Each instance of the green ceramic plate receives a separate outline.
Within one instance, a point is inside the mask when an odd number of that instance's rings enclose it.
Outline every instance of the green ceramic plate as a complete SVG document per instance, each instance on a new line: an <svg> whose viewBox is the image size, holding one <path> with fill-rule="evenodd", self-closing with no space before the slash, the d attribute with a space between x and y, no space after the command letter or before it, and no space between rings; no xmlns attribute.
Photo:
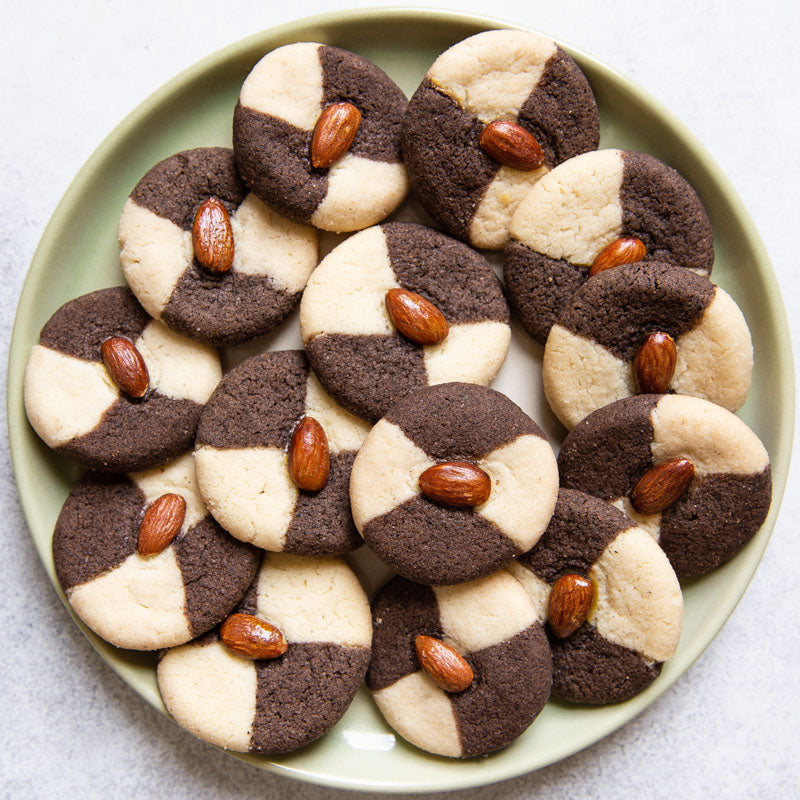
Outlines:
<svg viewBox="0 0 800 800"><path fill-rule="evenodd" d="M535 724L509 748L488 758L459 762L428 755L394 737L363 688L345 717L323 740L283 758L245 757L257 766L304 780L345 788L404 792L453 789L485 784L522 774L568 756L612 732L648 706L692 664L717 633L743 593L759 561L773 527L787 475L793 419L794 389L788 327L776 280L759 237L743 205L724 176L695 139L670 113L628 80L586 55L572 51L596 92L601 114L603 147L615 146L647 151L674 165L697 188L712 218L717 256L713 277L739 301L753 332L756 364L751 395L740 415L760 435L771 455L775 480L772 512L760 533L738 557L713 573L685 585L686 623L678 653L648 690L626 703L604 708L573 707L551 701ZM269 50L292 41L313 40L343 46L377 62L410 95L435 57L453 43L484 29L508 26L497 21L449 12L381 9L340 13L303 20L263 32L218 52L176 77L142 104L117 127L83 167L53 215L35 255L20 300L10 353L8 404L11 453L23 507L33 539L50 578L56 584L50 545L53 526L61 504L80 470L52 454L27 426L22 403L22 378L27 357L45 320L65 301L93 289L123 283L117 260L116 231L119 213L130 190L151 165L176 151L200 145L230 145L232 111L242 82L252 65ZM494 385L511 396L544 425L557 447L563 433L546 408L540 387L530 376L540 371L541 349L516 329L510 356ZM163 711L155 680L153 656L117 650L86 632L100 654L144 699ZM228 355L229 363L256 349L300 345L294 317L277 334ZM378 568L363 555L355 561L370 588L378 581ZM416 205L409 202L399 215L402 219L422 219Z"/></svg>

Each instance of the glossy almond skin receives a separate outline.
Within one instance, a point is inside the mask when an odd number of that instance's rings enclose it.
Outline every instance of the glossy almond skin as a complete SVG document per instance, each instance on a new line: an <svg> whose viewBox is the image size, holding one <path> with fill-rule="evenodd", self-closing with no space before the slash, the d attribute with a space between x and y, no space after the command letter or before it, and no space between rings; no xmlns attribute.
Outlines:
<svg viewBox="0 0 800 800"><path fill-rule="evenodd" d="M288 468L293 481L303 491L319 491L324 487L329 477L330 467L329 444L324 430L319 422L312 417L307 416L302 418L294 430L288 452Z"/></svg>
<svg viewBox="0 0 800 800"><path fill-rule="evenodd" d="M402 335L414 342L424 346L437 344L445 339L449 331L449 326L444 316L438 308L419 294L403 289L395 288L388 291L385 296L385 305L392 321Z"/></svg>
<svg viewBox="0 0 800 800"><path fill-rule="evenodd" d="M141 398L147 393L149 386L149 373L143 357L131 341L123 337L112 337L101 343L101 354L102 360L111 378L123 393L133 398Z"/></svg>
<svg viewBox="0 0 800 800"><path fill-rule="evenodd" d="M286 652L288 645L281 631L269 623L255 616L247 614L236 613L227 618L220 628L220 639L227 648L237 654L252 659L274 659Z"/></svg>
<svg viewBox="0 0 800 800"><path fill-rule="evenodd" d="M637 262L643 260L646 254L646 247L640 239L633 237L623 237L612 242L603 249L596 257L590 269L589 276L592 277L597 274L611 268L625 264Z"/></svg>
<svg viewBox="0 0 800 800"><path fill-rule="evenodd" d="M677 364L677 352L674 340L669 334L662 332L656 332L648 335L640 346L634 358L634 369L640 392L647 394L662 394L667 392Z"/></svg>
<svg viewBox="0 0 800 800"><path fill-rule="evenodd" d="M460 654L447 644L436 638L425 635L418 635L415 639L415 648L418 661L422 667L442 690L453 693L465 691L472 684L474 677L473 670Z"/></svg>
<svg viewBox="0 0 800 800"><path fill-rule="evenodd" d="M491 492L491 480L488 474L478 466L469 462L446 462L429 467L420 475L418 483L421 492L426 498L440 504L458 507L474 507L487 501Z"/></svg>
<svg viewBox="0 0 800 800"><path fill-rule="evenodd" d="M138 531L138 551L141 556L150 556L161 552L169 545L180 531L185 518L186 508L186 502L182 496L172 493L167 493L156 499L147 509L144 515Z"/></svg>
<svg viewBox="0 0 800 800"><path fill-rule="evenodd" d="M226 208L216 197L211 196L202 203L195 216L192 229L192 241L196 259L205 268L214 273L223 273L229 271L233 265L235 249L233 234L230 218Z"/></svg>
<svg viewBox="0 0 800 800"><path fill-rule="evenodd" d="M694 464L688 459L674 459L653 467L644 474L635 485L630 495L631 504L637 512L644 514L651 514L660 513L675 503L684 493L690 485L695 473Z"/></svg>
<svg viewBox="0 0 800 800"><path fill-rule="evenodd" d="M310 149L312 166L316 168L328 168L350 149L356 136L361 123L362 115L356 106L347 102L340 102L326 107L318 119L313 132Z"/></svg>
<svg viewBox="0 0 800 800"><path fill-rule="evenodd" d="M481 133L479 143L481 148L491 157L502 164L523 171L532 171L544 165L544 155L539 144L531 133L517 123L510 121L498 120L488 124Z"/></svg>
<svg viewBox="0 0 800 800"><path fill-rule="evenodd" d="M551 590L548 603L548 623L553 633L559 638L567 638L577 631L586 620L593 604L595 591L593 583L579 574L567 574L562 576L556 581Z"/></svg>

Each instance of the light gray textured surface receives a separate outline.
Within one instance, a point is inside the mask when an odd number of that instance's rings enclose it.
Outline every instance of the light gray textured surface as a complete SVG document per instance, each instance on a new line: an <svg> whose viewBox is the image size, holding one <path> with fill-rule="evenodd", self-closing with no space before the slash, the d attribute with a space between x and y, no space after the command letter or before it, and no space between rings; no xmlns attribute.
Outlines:
<svg viewBox="0 0 800 800"><path fill-rule="evenodd" d="M0 583L3 587L0 669L3 703L0 761L0 797L284 798L362 797L278 778L237 761L187 735L143 702L98 657L63 608L40 565L22 518L10 469L4 423L0 493L5 523L0 542ZM4 23L3 73L4 143L0 159L4 184L0 199L0 322L5 355L25 271L50 214L78 169L117 122L163 82L212 51L256 31L295 18L337 8L333 2L223 3L202 0L118 2L16 3L2 3ZM800 352L800 284L797 250L800 105L798 101L800 12L794 0L645 3L628 0L527 3L496 0L490 4L473 2L437 4L528 24L580 48L625 73L666 104L710 150L742 196L763 237L782 286L792 328L795 353ZM796 661L800 646L800 617L795 583L800 554L797 532L800 505L796 467L792 472L780 519L756 576L732 618L697 664L642 716L596 746L546 770L492 787L439 796L471 798L609 798L800 797L797 747L800 713Z"/></svg>

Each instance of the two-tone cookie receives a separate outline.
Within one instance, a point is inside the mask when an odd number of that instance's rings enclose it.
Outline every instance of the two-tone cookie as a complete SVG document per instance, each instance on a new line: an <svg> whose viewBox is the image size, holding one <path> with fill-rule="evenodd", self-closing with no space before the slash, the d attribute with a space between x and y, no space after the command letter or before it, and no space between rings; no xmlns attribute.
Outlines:
<svg viewBox="0 0 800 800"><path fill-rule="evenodd" d="M554 413L568 429L601 406L638 393L675 393L700 397L734 411L744 404L749 390L753 363L751 336L743 314L729 294L699 274L662 262L643 262L614 267L591 278L573 296L550 331L544 350L542 377L545 394Z"/></svg>
<svg viewBox="0 0 800 800"><path fill-rule="evenodd" d="M771 475L769 457L762 443L743 421L725 409L701 399L677 395L645 395L624 399L595 411L569 433L557 458L562 486L586 492L616 505L656 538L680 578L703 574L734 557L758 531L768 512L771 499Z"/></svg>
<svg viewBox="0 0 800 800"><path fill-rule="evenodd" d="M683 606L680 585L667 557L652 537L619 510L599 499L577 491L561 489L552 519L536 547L510 564L509 571L522 583L532 599L538 619L545 625L553 655L553 695L577 703L603 704L623 701L642 691L660 675L662 664L675 654L682 630Z"/></svg>
<svg viewBox="0 0 800 800"><path fill-rule="evenodd" d="M676 264L708 277L714 260L711 225L705 210L695 191L678 172L649 154L615 149L607 149L583 154L563 163L539 181L519 205L510 224L510 238L504 254L504 277L509 299L526 330L543 345L550 329L573 294L583 285L592 271L610 263L646 259Z"/></svg>
<svg viewBox="0 0 800 800"><path fill-rule="evenodd" d="M502 572L457 586L431 588L396 577L384 586L373 601L373 651L366 679L375 701L390 726L413 745L437 754L454 757L480 756L506 747L530 726L546 703L551 689L551 660L547 638L524 588L506 572ZM454 672L467 674L461 683L445 682L442 689L442 672L452 679ZM456 657L440 647L442 643L456 651Z"/></svg>
<svg viewBox="0 0 800 800"><path fill-rule="evenodd" d="M455 44L436 59L410 101L403 122L403 155L416 196L431 216L451 234L481 248L501 249L508 238L509 224L520 201L542 175L566 159L597 148L599 141L599 123L596 103L589 84L574 60L551 40L530 31L496 30L480 33ZM532 153L538 156L533 159L508 158ZM487 144L487 135L497 140Z"/></svg>
<svg viewBox="0 0 800 800"><path fill-rule="evenodd" d="M233 144L238 164L246 184L261 198L291 219L332 232L356 231L381 221L401 203L408 191L408 181L400 152L400 127L407 100L397 85L376 65L360 56L340 48L312 42L304 42L283 46L264 56L246 77L234 112ZM332 163L315 158L312 142L321 137L326 156L339 154ZM349 143L343 153L340 146Z"/></svg>
<svg viewBox="0 0 800 800"><path fill-rule="evenodd" d="M362 682L369 662L372 635L370 608L356 575L338 558L312 558L270 553L265 556L263 565L237 613L260 619L279 631L286 651L272 658L252 658L241 654L241 644L247 645L247 619L229 636L216 630L197 641L165 652L157 667L159 690L170 714L183 727L200 738L224 748L240 752L281 753L295 750L324 735L344 714Z"/></svg>
<svg viewBox="0 0 800 800"><path fill-rule="evenodd" d="M362 544L350 514L348 494L350 471L356 453L368 431L370 425L345 411L324 391L313 374L302 351L276 351L254 356L227 373L205 408L198 429L195 454L200 490L216 520L235 537L268 550L314 555L342 553ZM291 469L293 433L302 419L315 419L326 438L325 459L329 471L321 486L308 490Z"/></svg>
<svg viewBox="0 0 800 800"><path fill-rule="evenodd" d="M509 313L499 281L485 258L470 248L433 229L410 223L389 223L357 233L336 247L313 272L301 302L300 317L301 334L311 363L322 384L342 405L360 416L375 421L407 391L454 380L488 385L503 363L510 343ZM392 316L390 295L400 291L420 296L443 320L444 337L433 341L406 336L396 315ZM425 325L430 321L424 312L417 315Z"/></svg>
<svg viewBox="0 0 800 800"><path fill-rule="evenodd" d="M71 490L57 520L52 543L55 571L72 609L85 624L104 640L124 649L149 650L179 645L212 629L241 600L255 576L260 560L259 551L232 538L210 517L198 492L193 461L190 452L165 466L141 473L111 475L89 471Z"/></svg>
<svg viewBox="0 0 800 800"><path fill-rule="evenodd" d="M221 367L216 350L179 335L159 322L150 319L127 288L117 287L93 292L70 301L56 311L44 326L27 362L24 383L24 400L27 417L37 434L58 453L95 469L122 472L145 469L163 464L192 447L202 408L221 378Z"/></svg>
<svg viewBox="0 0 800 800"><path fill-rule="evenodd" d="M500 569L515 556L530 549L546 528L556 500L558 480L555 456L540 427L506 396L487 388L463 383L451 383L423 389L392 408L370 431L353 464L350 489L351 505L356 526L372 550L396 572L414 581L434 585L452 584L471 580Z"/></svg>
<svg viewBox="0 0 800 800"><path fill-rule="evenodd" d="M231 345L271 331L293 310L317 260L317 234L313 228L292 222L280 216L245 187L236 167L232 150L220 147L204 147L178 153L154 165L134 188L123 209L118 232L121 265L125 279L147 312L183 335L214 345Z"/></svg>

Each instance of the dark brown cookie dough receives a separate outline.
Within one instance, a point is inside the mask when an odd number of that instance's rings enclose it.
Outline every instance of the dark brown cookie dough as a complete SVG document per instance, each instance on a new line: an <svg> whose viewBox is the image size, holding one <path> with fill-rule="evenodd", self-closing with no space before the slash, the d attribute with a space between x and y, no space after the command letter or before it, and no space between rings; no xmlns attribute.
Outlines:
<svg viewBox="0 0 800 800"><path fill-rule="evenodd" d="M250 194L239 175L231 148L207 147L180 152L156 164L135 187L123 211L119 229L120 257L126 279L149 313L185 336L214 345L230 345L267 333L285 319L298 302L306 280L316 262L316 233L283 219ZM225 273L212 272L200 265L193 253L191 233L197 211L211 196L217 198L226 209L233 227L234 256L233 267Z"/></svg>
<svg viewBox="0 0 800 800"><path fill-rule="evenodd" d="M234 113L233 142L239 167L247 185L260 197L289 218L328 230L343 231L356 230L380 221L405 197L408 182L401 161L399 141L402 115L407 103L404 94L380 68L358 55L336 47L307 42L288 45L267 55L253 68L244 85ZM361 113L360 127L348 152L329 168L314 168L311 162L310 148L315 122L325 107L344 102L355 105ZM285 81L294 80L295 96L287 103Z"/></svg>
<svg viewBox="0 0 800 800"><path fill-rule="evenodd" d="M35 431L56 451L91 468L116 472L140 470L163 464L192 446L202 407L222 374L216 351L172 333L161 324L150 319L127 288L117 287L89 293L65 304L46 323L28 363L24 387L26 411ZM102 363L101 344L110 337L124 337L134 344L142 355L150 373L149 388L145 396L137 400L119 392Z"/></svg>
<svg viewBox="0 0 800 800"><path fill-rule="evenodd" d="M206 514L196 490L191 455L186 455L163 468L133 475L111 475L89 471L70 492L57 521L53 538L53 557L57 576L75 611L88 626L115 645L133 649L153 649L180 644L202 634L221 621L241 599L254 578L260 559L257 549L233 539ZM168 548L156 556L138 556L138 531L146 508L161 494L177 491L187 502L187 517L181 530Z"/></svg>
<svg viewBox="0 0 800 800"><path fill-rule="evenodd" d="M311 278L301 304L301 331L309 359L323 386L350 411L374 422L408 391L451 380L465 380L485 385L493 378L505 358L510 338L509 314L499 281L486 260L474 250L435 230L413 223L389 223L367 230L344 242L326 257ZM423 346L410 341L397 330L385 310L386 291L398 287L420 295L440 309L450 327L447 338L437 346Z"/></svg>
<svg viewBox="0 0 800 800"><path fill-rule="evenodd" d="M521 204L511 225L511 238L505 248L504 277L510 302L519 315L524 327L537 341L544 344L550 329L571 297L588 280L591 264L603 248L616 238L633 237L640 239L646 248L646 260L667 262L706 276L711 272L714 258L711 225L700 199L688 183L678 172L649 154L620 150L603 150L584 155L549 174L538 189ZM575 231L568 241L562 241L554 231ZM593 192L587 197L584 186L595 186ZM597 181L598 170L605 180ZM571 255L554 256L565 251Z"/></svg>
<svg viewBox="0 0 800 800"><path fill-rule="evenodd" d="M551 678L550 654L545 635L526 596L507 574L503 572L457 587L435 589L395 577L381 589L373 602L373 650L366 681L388 723L415 745L442 755L467 757L492 752L507 746L531 724L549 697ZM472 685L463 692L451 693L438 689L420 667L415 650L415 640L418 635L432 636L454 645L475 673ZM434 724L421 726L417 720L422 714ZM498 609L503 609L505 620L497 625ZM470 619L453 619L460 612L472 615ZM463 624L469 631L464 637Z"/></svg>
<svg viewBox="0 0 800 800"><path fill-rule="evenodd" d="M503 394L471 384L451 383L429 387L397 404L370 432L355 461L351 477L350 496L354 519L366 542L378 556L401 575L424 584L443 585L471 580L499 569L526 548L525 541L535 542L547 523L556 497L557 477L550 447L537 425ZM471 508L457 508L437 503L424 496L418 486L419 475L435 463L466 461L480 466L493 481L489 500Z"/></svg>
<svg viewBox="0 0 800 800"><path fill-rule="evenodd" d="M560 698L579 703L602 704L624 701L643 690L660 674L662 662L672 656L679 640L682 617L682 599L677 579L664 554L646 532L637 528L625 514L599 499L578 491L561 488L552 518L545 533L531 551L519 557L510 570L527 589L543 623L547 620L550 590L561 576L573 574L592 581L595 597L589 617L570 637L559 638L548 623L545 627L553 654L553 693Z"/></svg>
<svg viewBox="0 0 800 800"><path fill-rule="evenodd" d="M562 486L584 491L617 505L657 537L680 578L701 575L736 555L760 528L770 507L771 481L768 455L754 433L730 412L700 399L675 395L645 395L621 400L592 413L568 435L560 451L558 462ZM660 514L639 516L630 505L629 495L638 481L651 467L675 458L689 458L695 465L695 477L683 497Z"/></svg>
<svg viewBox="0 0 800 800"><path fill-rule="evenodd" d="M278 351L251 357L226 375L206 407L198 430L196 452L200 489L213 515L234 536L269 550L311 555L339 554L362 544L351 517L348 497L350 472L356 452L369 426L336 405L312 375L303 351ZM327 434L330 452L330 473L325 486L317 492L298 491L288 471L287 451L295 426L305 415L317 419Z"/></svg>

